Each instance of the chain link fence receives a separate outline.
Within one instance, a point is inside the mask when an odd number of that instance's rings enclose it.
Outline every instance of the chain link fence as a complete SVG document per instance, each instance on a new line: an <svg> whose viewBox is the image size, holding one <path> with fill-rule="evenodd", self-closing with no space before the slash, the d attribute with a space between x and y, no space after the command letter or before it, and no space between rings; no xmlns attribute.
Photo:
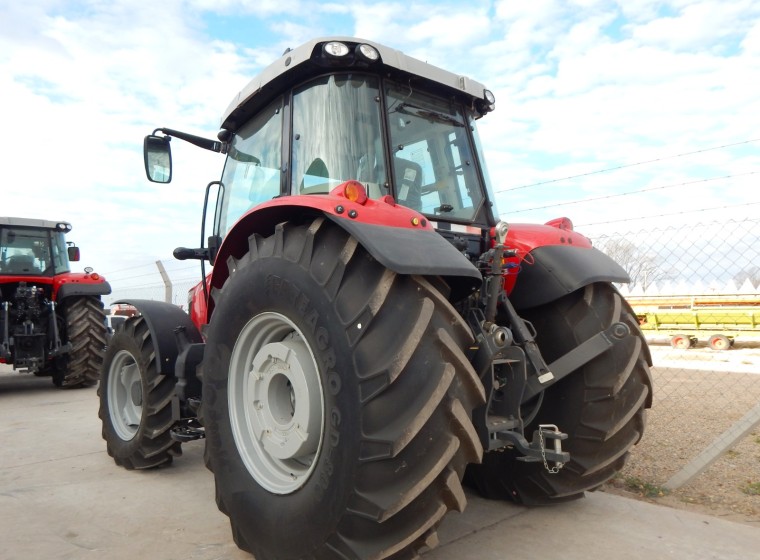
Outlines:
<svg viewBox="0 0 760 560"><path fill-rule="evenodd" d="M760 220L742 220L657 228L594 237L594 245L611 255L629 271L633 282L620 288L639 317L653 357L654 403L648 417L647 433L633 452L618 484L650 497L669 496L682 502L701 504L745 520L760 522L760 294Z"/></svg>
<svg viewBox="0 0 760 560"><path fill-rule="evenodd" d="M631 284L619 286L642 322L642 329L649 341L653 360L654 404L648 415L648 427L643 439L634 449L624 471L615 484L648 496L670 495L672 499L703 504L760 521L760 363L760 220L743 220L655 228L592 236L593 244L614 258L631 274ZM187 309L187 291L201 280L198 264L172 269L169 261L150 266L136 277L137 283L112 281L113 292L105 304L125 297L168 301ZM159 270L165 264L168 270L163 281Z"/></svg>

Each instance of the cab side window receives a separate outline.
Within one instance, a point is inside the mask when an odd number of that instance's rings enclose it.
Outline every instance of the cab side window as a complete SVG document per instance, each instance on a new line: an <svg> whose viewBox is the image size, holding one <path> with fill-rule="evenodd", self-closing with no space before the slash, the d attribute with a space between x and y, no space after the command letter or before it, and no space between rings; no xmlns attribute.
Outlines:
<svg viewBox="0 0 760 560"><path fill-rule="evenodd" d="M226 232L248 210L279 195L281 191L281 179L282 100L277 100L240 129L234 136L230 145L222 179L224 186L223 202L226 206L226 212L221 213L226 217L226 223L220 225L221 231Z"/></svg>

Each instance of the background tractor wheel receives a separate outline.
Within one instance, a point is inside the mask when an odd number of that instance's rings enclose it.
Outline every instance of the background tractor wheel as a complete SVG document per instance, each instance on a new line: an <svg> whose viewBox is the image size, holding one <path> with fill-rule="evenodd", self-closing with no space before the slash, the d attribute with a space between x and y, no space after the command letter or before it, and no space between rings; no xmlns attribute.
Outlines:
<svg viewBox="0 0 760 560"><path fill-rule="evenodd" d="M467 463L479 461L483 452L470 418L471 409L484 401L483 387L462 351L473 341L469 329L441 293L425 278L396 275L378 263L342 229L321 218L307 225L280 224L271 237L250 236L248 253L226 262L231 274L221 290L212 290L215 307L209 328L203 368L202 421L206 429L206 462L215 477L218 508L229 516L236 544L260 560L291 558L388 558L397 554L412 555L423 546L436 544L436 528L448 510L463 510L466 500L460 481Z"/></svg>
<svg viewBox="0 0 760 560"><path fill-rule="evenodd" d="M171 400L176 382L175 378L157 374L154 347L145 319L139 316L130 319L111 337L105 356L102 378L98 390L100 401L99 416L102 422L102 435L106 442L108 454L114 458L116 464L131 470L155 467L172 461L173 457L181 454L181 445L170 438L170 429L173 424L171 410Z"/></svg>
<svg viewBox="0 0 760 560"><path fill-rule="evenodd" d="M531 436L540 424L555 424L570 437L563 442L563 449L570 452L571 460L556 474L549 473L542 462L521 462L511 450L489 452L485 454L482 465L472 465L468 471L468 479L486 498L509 499L529 505L549 504L581 497L584 491L594 490L622 469L630 449L642 438L645 422L645 409L651 406L652 383L648 365L649 359L648 350L634 314L616 290L610 284L598 283L586 287L565 297L541 307L523 311L523 317L532 322L537 332L537 342L548 364L615 322L625 322L634 334L597 357L545 391L539 409L524 431Z"/></svg>
<svg viewBox="0 0 760 560"><path fill-rule="evenodd" d="M56 386L67 388L85 385L93 385L98 382L103 361L104 349L106 345L106 331L104 307L100 297L68 297L62 307L62 314L65 319L65 331L60 333L63 341L71 343L71 350L67 356L57 359L53 371L53 382Z"/></svg>

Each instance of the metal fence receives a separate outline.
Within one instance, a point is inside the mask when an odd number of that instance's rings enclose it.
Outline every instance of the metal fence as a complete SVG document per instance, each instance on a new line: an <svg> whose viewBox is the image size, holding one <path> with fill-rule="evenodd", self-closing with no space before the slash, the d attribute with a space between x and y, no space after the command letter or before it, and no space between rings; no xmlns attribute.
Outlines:
<svg viewBox="0 0 760 560"><path fill-rule="evenodd" d="M654 400L645 437L634 450L621 478L624 486L654 497L669 493L682 501L699 503L758 522L760 516L760 220L712 222L600 235L593 240L596 246L607 252L628 269L633 281L621 289L637 313L648 338L653 359Z"/></svg>
<svg viewBox="0 0 760 560"><path fill-rule="evenodd" d="M618 483L637 491L655 496L668 493L688 502L697 502L760 517L760 352L760 218L597 234L591 240L627 269L633 281L620 287L643 323L653 357L654 405L649 412L647 430L641 442L636 446ZM164 300L186 307L187 291L201 279L197 263L160 273L166 263L147 264L145 269L129 287L112 281L113 291L106 304L123 297ZM711 335L726 336L727 344L710 347L709 342ZM671 344L678 333L685 337L678 348Z"/></svg>

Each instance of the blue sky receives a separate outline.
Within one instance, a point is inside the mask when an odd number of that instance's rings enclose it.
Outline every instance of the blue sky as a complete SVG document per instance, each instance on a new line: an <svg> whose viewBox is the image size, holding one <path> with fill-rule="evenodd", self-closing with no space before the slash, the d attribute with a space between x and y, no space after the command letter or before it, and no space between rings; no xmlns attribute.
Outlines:
<svg viewBox="0 0 760 560"><path fill-rule="evenodd" d="M650 0L355 2L180 0L161 2L108 1L6 0L0 3L0 105L2 176L0 214L68 220L75 226L70 237L82 247L83 262L116 281L157 260L170 261L173 247L197 245L204 186L220 176L223 158L185 145L175 147L175 181L162 187L146 182L142 166L142 137L162 125L212 137L230 100L261 69L289 48L316 36L347 35L374 40L486 84L497 96L497 110L478 123L500 211L508 221L542 222L565 214L587 233L633 231L654 221L689 222L760 216L760 3L750 0Z"/></svg>

